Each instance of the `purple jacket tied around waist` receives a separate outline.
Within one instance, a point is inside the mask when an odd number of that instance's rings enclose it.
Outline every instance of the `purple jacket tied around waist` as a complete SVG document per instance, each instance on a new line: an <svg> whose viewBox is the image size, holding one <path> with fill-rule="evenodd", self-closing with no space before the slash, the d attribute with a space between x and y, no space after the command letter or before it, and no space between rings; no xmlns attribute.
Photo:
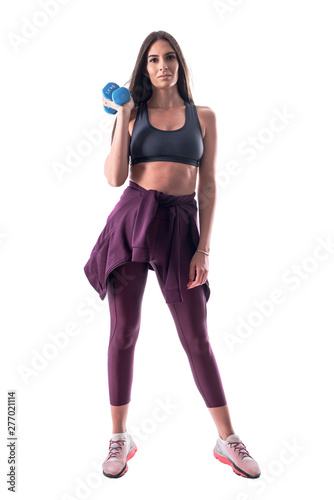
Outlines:
<svg viewBox="0 0 334 500"><path fill-rule="evenodd" d="M150 262L149 248L147 239L149 227L156 213L159 204L168 208L169 222L172 228L172 235L171 248L165 285L164 294L166 303L183 302L183 297L181 292L179 258L180 254L179 227L184 221L191 224L191 234L195 252L199 242L199 234L197 222L197 203L194 197L196 192L189 195L179 196L167 195L159 191L150 189L148 190L129 180L129 184L122 194L118 202L108 217L106 224L99 237L84 268L86 276L92 286L99 294L101 300L105 299L108 274L121 264L130 261L149 262L149 269L153 270ZM207 302L210 295L209 283L207 279L203 285Z"/></svg>

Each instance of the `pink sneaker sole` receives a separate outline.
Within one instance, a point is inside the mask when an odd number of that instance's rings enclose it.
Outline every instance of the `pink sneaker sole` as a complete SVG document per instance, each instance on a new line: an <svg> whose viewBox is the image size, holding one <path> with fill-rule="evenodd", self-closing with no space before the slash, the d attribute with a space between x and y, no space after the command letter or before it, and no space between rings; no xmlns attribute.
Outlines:
<svg viewBox="0 0 334 500"><path fill-rule="evenodd" d="M137 451L137 447L135 444L135 446L129 453L127 457L125 467L120 473L116 475L112 475L107 473L103 471L103 473L106 477L113 478L118 478L122 476L127 472L128 468L127 462L134 456Z"/></svg>
<svg viewBox="0 0 334 500"><path fill-rule="evenodd" d="M257 478L261 475L259 474L255 476L252 476L248 474L240 469L231 461L227 459L227 458L217 454L215 450L213 450L214 457L219 460L219 461L232 467L232 470L237 474L244 477L251 478Z"/></svg>

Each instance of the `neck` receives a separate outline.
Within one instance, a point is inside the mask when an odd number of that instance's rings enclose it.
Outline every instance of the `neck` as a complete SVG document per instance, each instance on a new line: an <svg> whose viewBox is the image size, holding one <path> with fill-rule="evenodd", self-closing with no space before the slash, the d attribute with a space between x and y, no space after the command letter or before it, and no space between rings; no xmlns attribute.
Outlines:
<svg viewBox="0 0 334 500"><path fill-rule="evenodd" d="M157 89L153 87L153 93L151 97L147 102L150 108L159 108L168 109L177 107L184 106L184 101L176 90L172 92L172 89L167 89L165 90L161 89Z"/></svg>

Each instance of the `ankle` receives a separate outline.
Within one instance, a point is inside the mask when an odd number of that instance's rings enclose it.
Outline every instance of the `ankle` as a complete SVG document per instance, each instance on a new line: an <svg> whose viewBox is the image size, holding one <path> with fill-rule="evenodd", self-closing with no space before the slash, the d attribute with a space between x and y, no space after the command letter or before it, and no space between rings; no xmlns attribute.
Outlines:
<svg viewBox="0 0 334 500"><path fill-rule="evenodd" d="M220 431L219 433L219 437L223 440L226 441L226 440L230 435L234 434L234 431L228 432L228 433Z"/></svg>
<svg viewBox="0 0 334 500"><path fill-rule="evenodd" d="M127 431L126 427L119 427L117 428L113 428L113 434L119 433L123 433L127 432Z"/></svg>

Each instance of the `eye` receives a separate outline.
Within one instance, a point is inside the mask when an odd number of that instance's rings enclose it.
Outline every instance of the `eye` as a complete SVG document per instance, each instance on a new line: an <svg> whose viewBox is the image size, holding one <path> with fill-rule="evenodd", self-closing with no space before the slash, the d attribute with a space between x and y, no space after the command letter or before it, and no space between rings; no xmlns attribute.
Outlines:
<svg viewBox="0 0 334 500"><path fill-rule="evenodd" d="M174 55L170 55L166 58L170 58L175 59L175 56ZM149 61L152 62L153 62L157 60L157 58L153 58Z"/></svg>

